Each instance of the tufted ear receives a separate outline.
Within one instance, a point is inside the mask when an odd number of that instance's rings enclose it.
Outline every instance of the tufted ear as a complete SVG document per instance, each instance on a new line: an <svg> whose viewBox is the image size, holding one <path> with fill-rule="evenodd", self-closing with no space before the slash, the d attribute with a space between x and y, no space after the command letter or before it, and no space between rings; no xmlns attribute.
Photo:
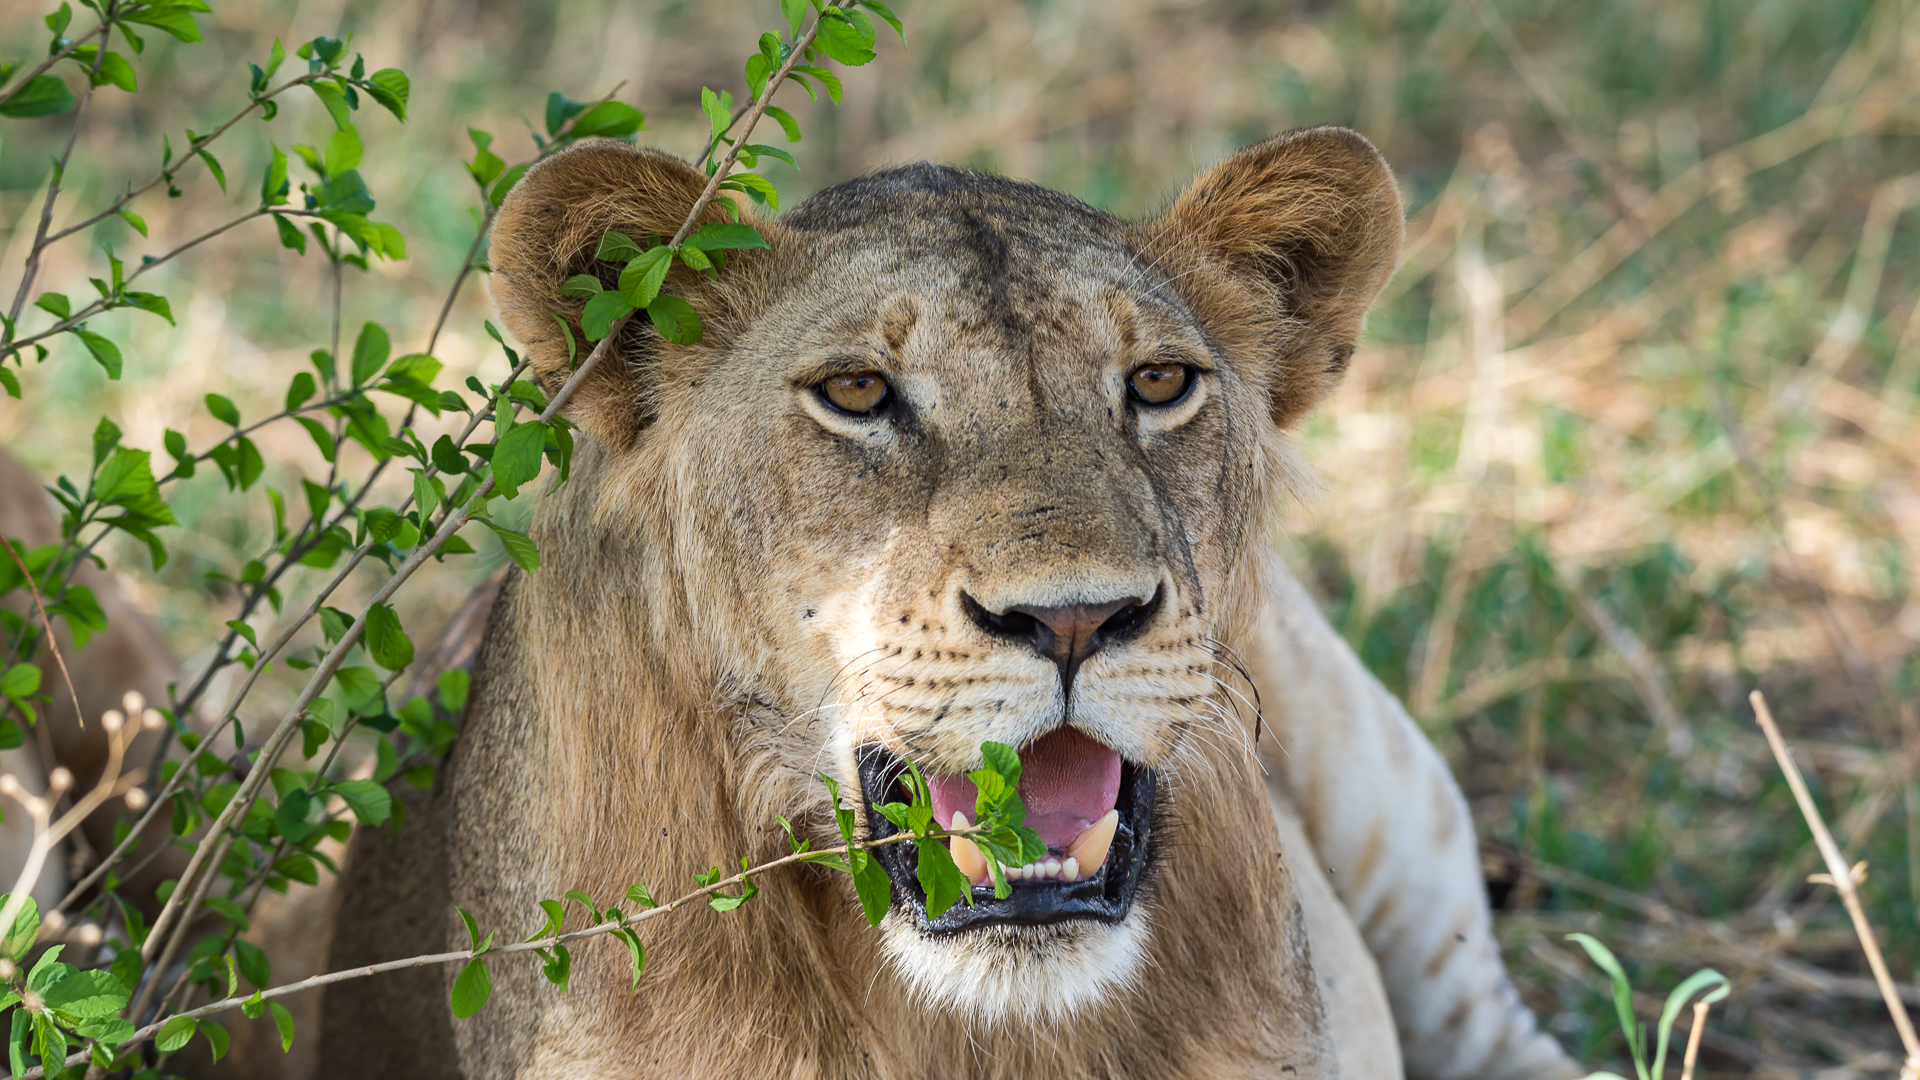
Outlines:
<svg viewBox="0 0 1920 1080"><path fill-rule="evenodd" d="M561 293L562 284L574 274L592 274L607 288L615 287L623 264L595 258L600 237L614 229L645 245L650 234L664 240L677 232L708 178L689 164L660 151L610 139L591 139L553 155L530 170L502 203L490 240L491 291L503 323L524 346L542 385L551 394L565 382L570 367L567 338L555 316L567 321L581 360L592 347L579 329L584 300ZM596 437L615 446L629 446L653 414L651 387L659 382L654 368L680 349L663 342L645 315L629 320L618 341L569 403L567 417ZM676 265L664 290L695 304L706 330L703 347L725 343L740 290L724 272L718 282ZM719 199L703 213L702 223L730 220ZM754 221L770 237L774 226Z"/></svg>
<svg viewBox="0 0 1920 1080"><path fill-rule="evenodd" d="M1159 232L1161 243L1183 246L1245 288L1196 299L1203 321L1253 331L1246 345L1269 355L1276 366L1272 379L1272 417L1283 427L1293 422L1336 385L1347 366L1367 309L1396 268L1403 230L1402 204L1386 161L1363 136L1341 127L1320 127L1283 133L1237 153L1198 178L1170 209Z"/></svg>

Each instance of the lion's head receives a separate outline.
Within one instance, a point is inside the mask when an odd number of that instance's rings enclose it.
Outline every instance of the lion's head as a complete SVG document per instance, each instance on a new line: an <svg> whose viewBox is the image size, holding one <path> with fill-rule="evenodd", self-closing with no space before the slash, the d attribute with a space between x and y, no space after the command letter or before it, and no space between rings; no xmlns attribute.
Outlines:
<svg viewBox="0 0 1920 1080"><path fill-rule="evenodd" d="M550 561L597 559L631 614L592 632L619 638L637 673L700 708L671 735L627 726L574 754L655 753L674 737L726 740L726 795L748 822L782 813L829 822L815 769L840 776L869 803L890 799L903 760L927 771L943 824L973 807L966 780L987 739L1022 748L1024 799L1050 857L1015 873L1011 898L994 900L990 886L931 922L906 844L883 849L896 894L883 939L898 970L927 997L983 1018L1066 1013L1135 976L1174 897L1210 877L1273 873L1270 854L1236 853L1234 836L1273 832L1249 759L1254 718L1233 715L1220 645L1266 549L1267 510L1297 472L1282 432L1342 376L1367 306L1395 266L1401 208L1388 168L1365 139L1337 128L1289 132L1239 153L1205 174L1159 219L1137 225L1027 183L923 164L892 169L821 192L775 222L757 222L771 249L737 253L716 279L677 269L666 287L701 310L707 335L697 347L670 346L637 318L569 412L586 434L575 478L542 512L542 543ZM568 345L556 317L578 320L561 282L584 271L612 285L620 267L593 258L602 231L671 235L706 180L698 171L656 152L592 141L532 170L503 206L492 247L495 299L550 389L567 377ZM962 849L961 866L983 877L984 865Z"/></svg>

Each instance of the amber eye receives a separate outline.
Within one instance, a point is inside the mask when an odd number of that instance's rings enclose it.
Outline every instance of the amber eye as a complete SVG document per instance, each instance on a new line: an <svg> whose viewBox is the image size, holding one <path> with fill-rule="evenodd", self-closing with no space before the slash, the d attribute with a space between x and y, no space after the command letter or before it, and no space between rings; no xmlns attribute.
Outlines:
<svg viewBox="0 0 1920 1080"><path fill-rule="evenodd" d="M1192 380L1192 370L1181 364L1161 363L1142 366L1132 373L1128 381L1130 395L1136 400L1149 405L1164 405L1173 403L1184 396Z"/></svg>
<svg viewBox="0 0 1920 1080"><path fill-rule="evenodd" d="M831 406L843 412L858 415L868 415L876 411L888 401L891 394L889 384L878 373L867 373L832 376L818 384L817 390Z"/></svg>

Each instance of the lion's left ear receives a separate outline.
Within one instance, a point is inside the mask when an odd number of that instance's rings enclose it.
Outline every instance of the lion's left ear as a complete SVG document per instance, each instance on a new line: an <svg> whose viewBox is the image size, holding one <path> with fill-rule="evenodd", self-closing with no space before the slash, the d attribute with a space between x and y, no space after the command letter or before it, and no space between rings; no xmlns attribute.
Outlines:
<svg viewBox="0 0 1920 1080"><path fill-rule="evenodd" d="M1186 246L1203 260L1224 266L1229 277L1251 287L1253 311L1239 303L1213 313L1221 321L1258 326L1254 347L1273 353L1272 416L1284 428L1333 388L1345 371L1368 308L1396 268L1403 230L1403 209L1389 167L1371 143L1353 131L1333 126L1290 131L1242 150L1202 175L1171 207L1159 230L1160 243Z"/></svg>

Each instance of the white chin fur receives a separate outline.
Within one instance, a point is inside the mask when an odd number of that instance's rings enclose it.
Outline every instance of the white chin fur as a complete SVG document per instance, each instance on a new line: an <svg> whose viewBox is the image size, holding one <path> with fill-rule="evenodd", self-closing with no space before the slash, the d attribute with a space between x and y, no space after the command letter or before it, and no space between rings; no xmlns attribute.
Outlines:
<svg viewBox="0 0 1920 1080"><path fill-rule="evenodd" d="M955 935L931 936L918 931L911 918L895 912L883 924L884 949L913 994L930 1004L985 1024L1062 1020L1115 995L1132 991L1145 960L1149 930L1143 909L1138 905L1117 925L1081 920L1040 927L989 926Z"/></svg>

